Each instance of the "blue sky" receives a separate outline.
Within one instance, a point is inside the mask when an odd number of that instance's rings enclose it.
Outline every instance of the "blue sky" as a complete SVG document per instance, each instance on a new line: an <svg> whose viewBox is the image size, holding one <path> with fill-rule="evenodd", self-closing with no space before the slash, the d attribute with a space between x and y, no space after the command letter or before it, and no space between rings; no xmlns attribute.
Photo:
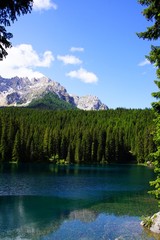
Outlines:
<svg viewBox="0 0 160 240"><path fill-rule="evenodd" d="M142 40L137 37L136 32L144 31L149 24L142 15L142 6L135 0L102 0L98 1L88 0L35 0L32 13L21 17L11 26L6 29L14 34L12 41L13 47L9 49L7 58L0 62L0 75L3 77L26 76L31 77L44 75L53 80L58 82L67 89L70 94L75 94L80 96L89 95L95 95L110 108L124 107L125 108L145 108L151 107L151 102L155 101L151 94L152 92L157 90L154 81L156 79L155 68L145 59L145 55L149 54L151 42Z"/></svg>

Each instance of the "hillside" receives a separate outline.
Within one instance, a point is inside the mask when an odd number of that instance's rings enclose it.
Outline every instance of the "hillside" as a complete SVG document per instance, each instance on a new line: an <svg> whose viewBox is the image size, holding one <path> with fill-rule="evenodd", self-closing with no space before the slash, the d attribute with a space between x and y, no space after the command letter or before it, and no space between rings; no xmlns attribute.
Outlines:
<svg viewBox="0 0 160 240"><path fill-rule="evenodd" d="M61 110L76 109L76 106L74 106L71 104L59 98L56 94L50 92L45 94L40 98L34 99L29 104L27 107L32 108L46 109L55 110Z"/></svg>

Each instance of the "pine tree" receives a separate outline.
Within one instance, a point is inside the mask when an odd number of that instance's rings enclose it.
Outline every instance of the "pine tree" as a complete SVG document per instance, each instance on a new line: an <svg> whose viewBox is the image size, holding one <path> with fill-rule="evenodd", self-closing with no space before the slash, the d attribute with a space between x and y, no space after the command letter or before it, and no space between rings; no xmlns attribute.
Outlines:
<svg viewBox="0 0 160 240"><path fill-rule="evenodd" d="M7 151L8 153L7 144L8 144L7 139L7 133L8 125L3 118L2 125L1 135L0 144L0 157L1 155L0 159L2 162L7 161Z"/></svg>
<svg viewBox="0 0 160 240"><path fill-rule="evenodd" d="M20 156L20 136L19 129L16 134L13 146L12 155L12 161L15 162L19 162L20 159L21 161Z"/></svg>
<svg viewBox="0 0 160 240"><path fill-rule="evenodd" d="M49 155L48 147L49 139L49 131L48 127L47 127L44 132L43 143L43 150L44 156L46 159Z"/></svg>
<svg viewBox="0 0 160 240"><path fill-rule="evenodd" d="M152 154L154 162L155 168L155 170L157 174L157 178L156 180L151 182L151 185L153 185L155 189L152 192L159 200L160 196L160 90L159 92L160 86L160 46L153 46L152 44L151 49L149 56L147 56L147 58L151 63L155 65L156 68L157 80L155 80L155 84L156 84L158 88L158 92L156 92L152 94L158 101L153 103L152 105L156 113L156 121L155 119L156 129L154 139L157 147L157 151L156 152ZM147 7L143 10L143 14L145 18L153 23L153 25L147 28L148 29L144 32L138 33L138 37L149 40L158 40L160 37L160 1L158 0L139 0L139 3L144 6L146 6Z"/></svg>
<svg viewBox="0 0 160 240"><path fill-rule="evenodd" d="M0 60L2 60L4 56L5 57L6 57L8 53L7 53L6 49L11 47L11 43L10 40L13 36L12 34L7 32L6 30L6 26L10 26L17 18L18 16L26 14L31 12L33 3L33 0L11 0L5 0L0 2Z"/></svg>

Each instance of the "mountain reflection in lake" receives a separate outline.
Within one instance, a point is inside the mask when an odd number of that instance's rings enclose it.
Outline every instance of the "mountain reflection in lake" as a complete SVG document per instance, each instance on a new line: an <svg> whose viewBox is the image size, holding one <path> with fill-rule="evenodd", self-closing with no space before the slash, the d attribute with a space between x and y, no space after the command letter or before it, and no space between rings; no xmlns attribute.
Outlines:
<svg viewBox="0 0 160 240"><path fill-rule="evenodd" d="M49 165L35 165L19 165L1 166L0 181L0 239L5 240L13 239L38 240L63 240L61 239L72 240L78 239L85 240L104 239L108 240L133 239L145 240L158 239L156 236L150 236L140 225L140 216L145 215L152 214L158 210L156 201L147 192L149 188L149 181L154 179L154 174L152 169L134 165L89 166L59 166L51 164Z"/></svg>

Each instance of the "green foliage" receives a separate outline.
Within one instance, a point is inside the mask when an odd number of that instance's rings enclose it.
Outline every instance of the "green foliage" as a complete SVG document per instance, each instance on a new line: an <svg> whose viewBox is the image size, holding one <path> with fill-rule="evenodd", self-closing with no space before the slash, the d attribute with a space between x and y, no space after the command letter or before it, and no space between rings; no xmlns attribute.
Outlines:
<svg viewBox="0 0 160 240"><path fill-rule="evenodd" d="M20 146L20 136L19 131L17 131L14 142L13 146L12 155L12 161L14 162L18 162L20 159L20 148L19 150Z"/></svg>
<svg viewBox="0 0 160 240"><path fill-rule="evenodd" d="M7 52L6 49L10 47L11 47L10 37L11 39L13 36L12 34L7 32L6 30L6 26L10 26L17 18L18 16L26 14L31 12L32 8L33 0L10 0L0 1L0 60L7 56Z"/></svg>
<svg viewBox="0 0 160 240"><path fill-rule="evenodd" d="M63 110L72 109L76 109L76 107L75 107L69 103L68 103L65 101L59 98L56 94L52 93L46 93L45 95L38 99L36 99L32 100L32 101L29 105L28 107L31 108L49 109L54 110Z"/></svg>
<svg viewBox="0 0 160 240"><path fill-rule="evenodd" d="M0 108L0 161L7 162L22 162L45 161L56 163L94 163L98 164L115 163L127 163L135 161L139 163L143 163L148 161L148 155L155 150L154 148L152 132L154 131L154 126L153 121L154 115L152 110L148 109L143 110L139 109L121 109L102 111L80 111L71 110L57 111L22 108Z"/></svg>
<svg viewBox="0 0 160 240"><path fill-rule="evenodd" d="M155 80L155 84L156 84L158 88L157 92L152 93L152 96L156 98L157 102L152 103L152 106L156 114L155 115L155 124L156 126L154 134L154 141L156 145L156 151L151 154L152 159L155 167L155 171L157 174L157 178L156 180L151 182L151 186L154 186L154 190L150 192L153 193L159 200L160 198L160 114L160 90L159 92L160 86L160 46L153 46L152 44L151 49L149 56L147 56L147 58L156 68L156 70L157 80ZM160 37L160 4L159 0L139 0L139 4L146 6L142 13L147 20L152 22L153 24L152 26L148 27L146 31L138 34L139 37L144 39L151 40L158 40Z"/></svg>
<svg viewBox="0 0 160 240"><path fill-rule="evenodd" d="M155 23L152 26L148 27L146 31L144 32L138 33L138 36L141 38L151 40L155 40L159 38L160 34L160 27L159 29L160 21L160 7L159 0L139 0L139 3L144 6L146 6L142 13L147 20L153 22L151 23Z"/></svg>
<svg viewBox="0 0 160 240"><path fill-rule="evenodd" d="M142 217L142 221L144 226L149 229L150 229L153 223L153 221L151 217L147 216L148 217Z"/></svg>

